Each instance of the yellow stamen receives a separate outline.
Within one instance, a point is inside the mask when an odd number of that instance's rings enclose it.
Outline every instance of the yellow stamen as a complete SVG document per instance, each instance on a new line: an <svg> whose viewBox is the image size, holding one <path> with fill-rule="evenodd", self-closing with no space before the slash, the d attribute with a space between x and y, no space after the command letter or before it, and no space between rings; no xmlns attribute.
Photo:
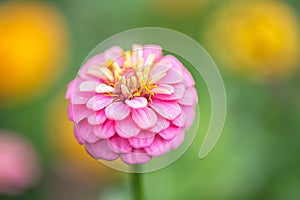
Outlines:
<svg viewBox="0 0 300 200"><path fill-rule="evenodd" d="M126 52L122 55L125 57L124 66L126 68L128 68L132 66L132 61L130 53L131 54L130 52Z"/></svg>

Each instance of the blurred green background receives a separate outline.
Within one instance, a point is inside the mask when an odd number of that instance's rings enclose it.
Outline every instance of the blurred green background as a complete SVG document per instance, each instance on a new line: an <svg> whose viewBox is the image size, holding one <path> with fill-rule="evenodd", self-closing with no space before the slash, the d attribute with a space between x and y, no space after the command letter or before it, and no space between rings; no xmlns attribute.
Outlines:
<svg viewBox="0 0 300 200"><path fill-rule="evenodd" d="M96 199L105 200L130 199L129 175L109 169L93 159L78 145L73 137L72 125L67 118L67 102L64 95L68 82L73 79L86 56L98 43L115 34L132 28L150 26L170 28L182 32L202 44L216 62L222 74L227 92L228 108L226 124L222 135L217 145L211 154L203 160L198 159L197 155L210 118L210 101L206 86L200 80L197 88L200 101L201 117L200 128L196 139L186 153L172 165L161 170L143 175L146 199L180 200L184 199L233 200L300 200L300 125L300 70L300 36L299 28L300 2L296 0L279 1L215 0L80 0L50 0L48 1L0 1L0 134L9 131L27 138L35 149L39 158L37 164L41 169L39 180L19 194L9 194L0 190L0 199L59 199L72 199L77 200ZM194 79L201 80L196 74Z"/></svg>

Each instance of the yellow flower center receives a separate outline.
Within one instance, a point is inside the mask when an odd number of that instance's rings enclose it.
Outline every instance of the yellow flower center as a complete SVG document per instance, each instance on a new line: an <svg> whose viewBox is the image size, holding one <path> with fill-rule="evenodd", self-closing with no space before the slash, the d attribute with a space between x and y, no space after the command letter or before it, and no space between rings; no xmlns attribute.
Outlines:
<svg viewBox="0 0 300 200"><path fill-rule="evenodd" d="M99 77L106 82L99 87L105 87L109 86L115 89L114 92L106 92L105 95L117 97L120 99L130 99L141 96L147 98L151 103L152 101L151 97L154 96L154 92L151 90L158 87L155 83L150 80L150 70L153 65L153 63L155 56L154 54L150 54L144 63L144 60L142 55L142 51L138 49L139 50L124 52L121 58L124 58L123 67L120 67L116 60L110 59L101 65L97 67L91 67L87 73Z"/></svg>

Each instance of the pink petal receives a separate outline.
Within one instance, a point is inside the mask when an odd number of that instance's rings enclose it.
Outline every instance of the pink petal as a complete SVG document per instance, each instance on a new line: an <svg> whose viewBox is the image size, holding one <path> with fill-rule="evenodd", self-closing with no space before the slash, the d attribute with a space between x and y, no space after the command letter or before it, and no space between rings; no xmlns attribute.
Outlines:
<svg viewBox="0 0 300 200"><path fill-rule="evenodd" d="M156 94L164 94L169 95L173 93L174 92L174 88L170 85L164 84L159 84L157 88L152 89L152 91Z"/></svg>
<svg viewBox="0 0 300 200"><path fill-rule="evenodd" d="M173 85L174 91L172 94L156 94L152 97L154 98L164 100L176 100L182 98L184 94L185 88L186 87L182 84L175 84L177 85Z"/></svg>
<svg viewBox="0 0 300 200"><path fill-rule="evenodd" d="M194 87L187 87L185 91L183 96L178 102L183 105L194 105L198 102L198 98L197 93Z"/></svg>
<svg viewBox="0 0 300 200"><path fill-rule="evenodd" d="M104 112L104 110L98 110L100 111L96 111L91 114L88 118L88 122L93 125L97 125L101 124L106 120L106 116Z"/></svg>
<svg viewBox="0 0 300 200"><path fill-rule="evenodd" d="M120 157L124 162L131 165L132 164L139 164L146 163L151 160L151 156L146 153L145 151L141 150L135 150L134 152L122 154L121 153Z"/></svg>
<svg viewBox="0 0 300 200"><path fill-rule="evenodd" d="M102 127L102 129L104 133L104 135L108 138L114 135L115 133L116 132L114 126L115 128L115 122L112 120L106 120Z"/></svg>
<svg viewBox="0 0 300 200"><path fill-rule="evenodd" d="M70 105L72 106L71 110L72 110L74 122L77 123L93 114L93 112L91 110L87 109L85 105Z"/></svg>
<svg viewBox="0 0 300 200"><path fill-rule="evenodd" d="M88 71L90 67L95 66L99 66L105 62L106 60L104 56L104 54L100 54L96 55L88 60L80 69L78 73L80 77L84 79L85 80L96 80L96 81L99 79L93 76L88 75L87 72Z"/></svg>
<svg viewBox="0 0 300 200"><path fill-rule="evenodd" d="M79 88L81 92L94 92L96 87L98 84L98 82L94 80L90 80L88 81L84 81L79 84Z"/></svg>
<svg viewBox="0 0 300 200"><path fill-rule="evenodd" d="M150 54L151 54L155 55L154 62L156 62L160 60L162 56L162 48L160 46L156 45L146 45L144 46L143 47L143 54L144 60L145 62Z"/></svg>
<svg viewBox="0 0 300 200"><path fill-rule="evenodd" d="M74 124L74 130L73 128L74 132L74 135L77 140L79 144L82 144L80 145L84 144L84 142L81 138Z"/></svg>
<svg viewBox="0 0 300 200"><path fill-rule="evenodd" d="M105 108L105 113L107 117L107 118L115 120L122 120L126 118L129 114L130 112L130 108L122 101L117 101L119 102L114 102L109 105Z"/></svg>
<svg viewBox="0 0 300 200"><path fill-rule="evenodd" d="M186 121L184 127L188 128L189 127L192 125L195 117L196 111L195 113L195 108L191 106L184 106L183 108L183 112L186 113Z"/></svg>
<svg viewBox="0 0 300 200"><path fill-rule="evenodd" d="M88 101L94 94L93 92L81 92L79 88L79 86L83 81L82 79L78 78L77 77L74 81L74 86L71 94L67 94L70 95L70 102L73 104L86 104ZM68 88L68 93L70 92Z"/></svg>
<svg viewBox="0 0 300 200"><path fill-rule="evenodd" d="M150 71L152 76L156 76L155 75L160 73L162 72L166 72L172 67L170 62L167 60L160 60L160 61L153 65L153 66Z"/></svg>
<svg viewBox="0 0 300 200"><path fill-rule="evenodd" d="M129 115L128 117L123 120L119 121L116 121L115 125L115 129L119 136L123 137L124 138L130 138L135 136L139 134L140 130L140 129L133 121Z"/></svg>
<svg viewBox="0 0 300 200"><path fill-rule="evenodd" d="M132 151L132 148L127 140L127 139L122 138L117 135L113 136L112 138L108 139L107 144L108 146L113 152L118 153L128 153Z"/></svg>
<svg viewBox="0 0 300 200"><path fill-rule="evenodd" d="M151 108L147 107L144 108L136 109L134 109L132 110L131 115L134 122L142 129L147 129L153 127L157 121L157 117L153 110Z"/></svg>
<svg viewBox="0 0 300 200"><path fill-rule="evenodd" d="M177 85L173 85L174 89L174 94L178 100L179 99L182 98L184 94L185 90L185 88L183 84L175 84Z"/></svg>
<svg viewBox="0 0 300 200"><path fill-rule="evenodd" d="M105 59L107 60L111 59L115 60L121 57L122 53L124 52L122 48L118 46L114 46L110 48L104 52Z"/></svg>
<svg viewBox="0 0 300 200"><path fill-rule="evenodd" d="M136 109L139 108L143 108L147 106L148 104L148 102L146 98L142 97L134 97L133 99L129 100L128 99L126 100L125 101L126 104L132 108Z"/></svg>
<svg viewBox="0 0 300 200"><path fill-rule="evenodd" d="M177 136L181 130L179 127L172 125L171 124L168 128L159 133L159 134L163 139L170 140Z"/></svg>
<svg viewBox="0 0 300 200"><path fill-rule="evenodd" d="M113 152L109 149L107 145L107 141L105 140L99 140L98 142L94 143L89 143L85 144L85 147L88 152L95 158L97 159L114 160L118 158L119 156L119 155Z"/></svg>
<svg viewBox="0 0 300 200"><path fill-rule="evenodd" d="M152 108L159 114L163 117L167 119L172 120L176 118L176 117L180 115L181 111L181 109L177 102L171 101L163 101L155 99L153 99L153 103L151 105Z"/></svg>
<svg viewBox="0 0 300 200"><path fill-rule="evenodd" d="M185 69L185 67L183 65L175 56L171 55L167 55L163 57L162 60L166 60L170 63L172 68L180 71L183 69Z"/></svg>
<svg viewBox="0 0 300 200"><path fill-rule="evenodd" d="M91 98L90 99L87 103L87 108L88 108L94 111L100 110L109 105L114 100L113 98L108 96L102 95L98 94L100 95L95 95Z"/></svg>
<svg viewBox="0 0 300 200"><path fill-rule="evenodd" d="M157 133L167 128L167 126L168 128L170 124L169 120L168 120L164 118L159 115L157 115L157 120L156 124L152 127L153 128L147 129L152 132Z"/></svg>
<svg viewBox="0 0 300 200"><path fill-rule="evenodd" d="M188 87L190 86L194 86L195 84L195 82L192 75L191 76L190 72L185 68L182 69L183 73L183 77L184 79L183 84Z"/></svg>
<svg viewBox="0 0 300 200"><path fill-rule="evenodd" d="M98 125L94 126L94 134L98 137L102 139L106 139L111 137L116 134L114 133L116 132L114 127L115 123L113 120L111 120L107 119L102 125Z"/></svg>
<svg viewBox="0 0 300 200"><path fill-rule="evenodd" d="M90 125L87 121L88 120L83 120L77 124L75 124L75 127L78 134L82 140L89 143L93 143L99 140L99 139L94 133L94 126Z"/></svg>
<svg viewBox="0 0 300 200"><path fill-rule="evenodd" d="M171 63L169 61L165 60L163 61L159 61L158 63L154 64L152 68L150 69L150 73L152 82L156 82L160 80L161 79L166 76L167 72L171 67Z"/></svg>
<svg viewBox="0 0 300 200"><path fill-rule="evenodd" d="M186 86L191 86L195 85L194 79L193 78L189 71L187 70L177 58L171 55L168 55L163 58L169 60L170 64L171 62L172 68L174 68L178 70L182 71L183 80L183 84Z"/></svg>
<svg viewBox="0 0 300 200"><path fill-rule="evenodd" d="M146 130L141 130L137 136L135 137L140 138L149 138L155 136L156 134L150 131Z"/></svg>
<svg viewBox="0 0 300 200"><path fill-rule="evenodd" d="M177 149L182 143L184 141L185 135L183 130L181 130L177 136L172 140L172 145L171 143L172 149Z"/></svg>
<svg viewBox="0 0 300 200"><path fill-rule="evenodd" d="M71 99L73 92L76 80L77 79L75 79L71 81L68 85L65 97L67 99Z"/></svg>
<svg viewBox="0 0 300 200"><path fill-rule="evenodd" d="M172 121L172 125L173 124L179 127L184 127L187 120L187 114L189 114L185 112L184 107L182 107L182 111L180 115Z"/></svg>
<svg viewBox="0 0 300 200"><path fill-rule="evenodd" d="M143 54L143 50L142 45L134 44L132 46L132 52L128 51L126 53L127 55L131 55L131 62L137 65L138 64L140 59L142 58ZM144 64L145 60L144 59L142 64Z"/></svg>
<svg viewBox="0 0 300 200"><path fill-rule="evenodd" d="M151 156L155 157L160 156L170 151L171 147L171 141L169 140L165 140L159 136L157 135L154 140L152 144L148 147L144 148L147 153Z"/></svg>
<svg viewBox="0 0 300 200"><path fill-rule="evenodd" d="M180 127L184 127L187 128L191 126L194 120L195 116L195 108L192 106L182 106L182 112L177 118L172 121L173 124Z"/></svg>
<svg viewBox="0 0 300 200"><path fill-rule="evenodd" d="M166 76L165 76L156 83L169 84L174 84L182 82L183 80L182 72L179 70L173 68L169 69L166 73Z"/></svg>
<svg viewBox="0 0 300 200"><path fill-rule="evenodd" d="M74 121L73 110L73 105L70 103L68 106L68 117L70 121Z"/></svg>
<svg viewBox="0 0 300 200"><path fill-rule="evenodd" d="M100 93L111 93L115 91L115 88L104 83L102 83L98 84L95 88L95 92Z"/></svg>
<svg viewBox="0 0 300 200"><path fill-rule="evenodd" d="M131 146L138 149L140 148L144 148L150 146L154 140L155 134L149 132L143 133L146 131L144 131L140 132L136 137L129 138L128 140Z"/></svg>

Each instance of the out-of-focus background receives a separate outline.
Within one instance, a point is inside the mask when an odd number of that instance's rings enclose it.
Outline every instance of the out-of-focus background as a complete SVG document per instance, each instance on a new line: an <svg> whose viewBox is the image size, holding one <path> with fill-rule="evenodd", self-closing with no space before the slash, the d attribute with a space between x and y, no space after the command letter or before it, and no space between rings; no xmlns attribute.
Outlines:
<svg viewBox="0 0 300 200"><path fill-rule="evenodd" d="M201 121L198 136L187 152L172 165L159 171L145 174L144 181L147 199L179 200L186 199L228 200L296 200L300 199L300 74L300 1L296 0L256 0L130 0L101 0L5 1L1 0L0 5L0 199L30 199L85 200L90 199L109 200L130 199L130 189L128 175L108 168L93 160L75 140L72 132L72 124L68 122L66 109L67 101L63 99L67 83L75 77L78 69L88 53L99 43L110 36L125 30L138 27L151 26L170 28L181 32L191 37L204 46L217 64L223 76L228 100L227 118L223 134L213 152L203 160L196 158L210 118L210 100L204 83L200 81L198 86L201 112ZM194 79L201 80L196 74Z"/></svg>

